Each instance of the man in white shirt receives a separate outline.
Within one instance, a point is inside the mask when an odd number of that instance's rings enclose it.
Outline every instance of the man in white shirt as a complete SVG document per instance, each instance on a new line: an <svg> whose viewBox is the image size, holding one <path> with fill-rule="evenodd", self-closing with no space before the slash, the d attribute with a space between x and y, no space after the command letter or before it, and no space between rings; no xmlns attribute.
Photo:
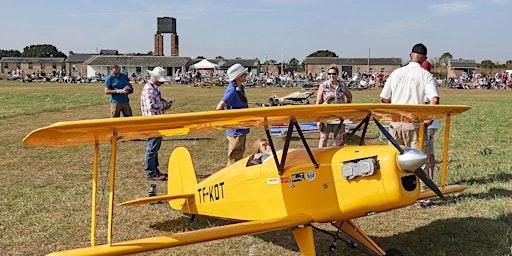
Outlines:
<svg viewBox="0 0 512 256"><path fill-rule="evenodd" d="M382 103L400 104L423 104L426 96L432 105L439 104L439 95L435 80L432 74L420 66L427 58L427 47L421 43L414 45L410 54L410 61L408 65L400 68L392 72L388 78L380 95L380 99ZM398 144L418 149L419 126L418 122L411 123L399 122L391 122L389 132L394 137ZM427 126L431 124L431 119L424 122Z"/></svg>

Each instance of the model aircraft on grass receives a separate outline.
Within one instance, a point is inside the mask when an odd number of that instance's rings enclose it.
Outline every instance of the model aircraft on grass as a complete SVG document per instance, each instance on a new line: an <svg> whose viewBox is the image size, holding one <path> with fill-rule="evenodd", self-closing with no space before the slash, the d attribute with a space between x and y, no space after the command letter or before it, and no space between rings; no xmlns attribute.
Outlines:
<svg viewBox="0 0 512 256"><path fill-rule="evenodd" d="M237 236L290 228L302 255L316 255L313 230L318 230L330 234L333 240L330 250L335 251L336 240L343 240L349 245L370 255L402 255L398 249L384 250L369 237L355 222L356 218L407 206L419 199L462 191L466 187L455 185L445 186L447 148L451 116L469 110L469 106L449 105L340 104L330 105L291 106L223 111L214 111L153 116L90 120L57 123L31 132L22 142L29 145L64 147L82 145L94 145L92 200L91 247L53 253L53 255L116 255L142 252ZM221 130L242 127L254 127L263 126L270 144L271 156L259 164L251 164L253 155L246 157L198 182L190 154L186 148L178 147L172 152L169 162L168 195L142 198L119 204L123 206L130 206L167 200L172 208L189 214L209 216L232 220L237 223L211 228L119 242L113 242L114 190L117 145L119 141ZM421 167L428 157L421 151L409 148L400 148L379 121L419 121L442 118L446 119L442 177L440 187L427 177ZM321 148L309 148L297 122L316 122L338 118L348 119L359 124L346 139L358 132L362 133L359 145ZM109 202L107 229L107 244L96 245L96 207L99 148L100 143L111 143ZM372 120L394 145L364 145L364 136ZM283 148L279 151L272 142L269 127L273 124L289 122L289 126ZM290 149L292 129L296 129L304 148ZM331 223L337 230L333 233L315 227L313 223ZM419 179L426 183L432 190L420 193Z"/></svg>
<svg viewBox="0 0 512 256"><path fill-rule="evenodd" d="M294 105L297 105L310 104L310 103L309 99L313 97L314 96L314 92L308 91L303 91L305 92L297 91L299 92L294 92L282 97L279 97L275 94L269 97L267 102L263 103L259 103L257 104L263 107L274 106Z"/></svg>

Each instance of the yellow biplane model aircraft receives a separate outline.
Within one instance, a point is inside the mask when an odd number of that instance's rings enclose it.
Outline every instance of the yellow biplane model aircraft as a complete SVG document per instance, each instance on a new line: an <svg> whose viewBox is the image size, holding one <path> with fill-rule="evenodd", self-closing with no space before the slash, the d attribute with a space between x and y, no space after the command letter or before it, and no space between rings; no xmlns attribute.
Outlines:
<svg viewBox="0 0 512 256"><path fill-rule="evenodd" d="M330 249L334 251L337 240L342 240L342 233L349 237L346 243L370 255L401 255L400 251L392 248L385 251L370 238L356 223L353 219L407 206L419 199L463 191L465 187L456 185L446 186L445 182L448 139L451 116L469 110L469 106L452 105L339 104L331 105L290 106L237 110L200 112L154 116L60 122L31 132L22 142L29 145L64 147L89 144L94 146L92 198L91 247L56 252L51 255L118 255L142 252L243 235L290 228L302 255L316 255L312 229L318 229L313 223L331 223L338 231L332 234L334 241ZM189 152L183 147L176 148L170 156L168 174L168 195L143 198L119 204L125 206L168 200L171 208L194 215L202 215L234 220L234 224L161 236L118 242L113 241L114 186L117 145L119 141L229 129L240 127L253 127L264 126L273 155L260 164L251 164L252 156L246 157L198 182ZM442 175L440 187L427 177L421 167L428 157L419 150L399 147L383 126L380 121L419 121L442 118L446 119ZM297 122L311 122L331 120L339 118L349 119L360 124L351 135L359 130L363 133L360 145L350 146L339 145L325 148L309 148ZM107 231L107 244L96 246L96 211L98 156L100 143L112 143ZM372 120L394 145L363 145L366 129ZM268 129L272 124L289 122L289 129L282 150L276 150ZM293 126L297 130L305 148L293 149L289 148ZM420 193L419 179L426 183L431 189Z"/></svg>

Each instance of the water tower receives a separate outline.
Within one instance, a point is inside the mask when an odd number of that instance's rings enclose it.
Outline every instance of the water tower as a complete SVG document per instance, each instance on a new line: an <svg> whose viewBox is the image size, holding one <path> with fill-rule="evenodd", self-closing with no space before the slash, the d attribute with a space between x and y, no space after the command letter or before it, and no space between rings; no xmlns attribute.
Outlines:
<svg viewBox="0 0 512 256"><path fill-rule="evenodd" d="M155 35L154 42L154 56L164 56L163 49L163 35L161 34L167 33L171 34L170 40L171 48L171 56L179 56L179 49L178 36L176 32L176 19L172 17L157 17L157 31Z"/></svg>

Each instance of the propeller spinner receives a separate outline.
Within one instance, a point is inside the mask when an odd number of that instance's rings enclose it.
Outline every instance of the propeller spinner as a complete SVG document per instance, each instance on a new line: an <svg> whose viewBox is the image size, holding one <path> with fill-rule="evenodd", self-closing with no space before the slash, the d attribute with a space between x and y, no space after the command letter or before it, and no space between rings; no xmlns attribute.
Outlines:
<svg viewBox="0 0 512 256"><path fill-rule="evenodd" d="M388 131L389 130L385 129L375 117L372 118L379 129L390 142L399 152L398 158L398 162L401 168L408 172L413 172L433 191L443 200L446 199L435 183L427 176L425 172L421 167L427 159L427 155L417 149L409 148L402 149Z"/></svg>

